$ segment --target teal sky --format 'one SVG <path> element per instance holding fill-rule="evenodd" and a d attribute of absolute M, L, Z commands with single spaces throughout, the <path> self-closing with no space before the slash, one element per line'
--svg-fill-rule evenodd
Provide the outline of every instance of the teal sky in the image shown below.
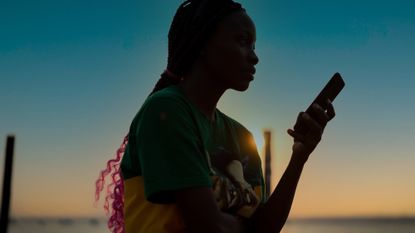
<path fill-rule="evenodd" d="M 334 72 L 341 72 L 347 86 L 335 102 L 337 116 L 327 128 L 322 142 L 310 158 L 302 177 L 293 209 L 292 216 L 341 215 L 415 215 L 415 188 L 413 184 L 415 157 L 413 151 L 415 130 L 413 101 L 415 97 L 414 59 L 415 49 L 415 3 L 409 0 L 381 1 L 298 1 L 240 0 L 257 26 L 257 53 L 260 60 L 255 78 L 247 92 L 227 91 L 217 107 L 242 123 L 253 132 L 259 144 L 262 129 L 271 128 L 273 132 L 274 185 L 279 178 L 290 156 L 291 139 L 285 132 L 294 122 L 299 111 L 305 109 Z M 99 171 L 113 154 L 128 130 L 130 122 L 166 66 L 167 50 L 167 34 L 171 20 L 180 1 L 173 0 L 133 1 L 16 1 L 0 0 L 0 135 L 5 143 L 6 135 L 11 133 L 16 135 L 12 215 L 93 215 L 103 212 L 92 207 L 94 182 Z M 0 163 L 2 171 L 4 158 L 2 150 Z"/>

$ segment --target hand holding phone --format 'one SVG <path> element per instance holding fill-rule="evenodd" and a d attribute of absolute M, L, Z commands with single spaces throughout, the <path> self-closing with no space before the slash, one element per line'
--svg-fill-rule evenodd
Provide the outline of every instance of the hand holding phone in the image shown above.
<path fill-rule="evenodd" d="M 306 112 L 310 112 L 313 104 L 316 103 L 321 106 L 324 110 L 327 110 L 327 105 L 326 100 L 329 99 L 332 103 L 334 100 L 343 88 L 345 86 L 345 82 L 344 81 L 339 73 L 335 73 L 333 76 L 326 85 L 321 91 L 315 99 L 310 105 L 307 109 Z"/>
<path fill-rule="evenodd" d="M 330 100 L 332 103 L 334 100 L 343 88 L 345 86 L 345 82 L 344 81 L 339 73 L 335 73 L 333 76 L 324 87 L 314 100 L 306 110 L 305 112 L 306 112 L 312 117 L 316 117 L 314 116 L 313 115 L 313 104 L 318 104 L 325 112 L 327 109 L 327 100 Z M 307 131 L 306 127 L 300 124 L 296 124 L 294 127 L 294 130 L 299 133 L 304 133 Z"/>

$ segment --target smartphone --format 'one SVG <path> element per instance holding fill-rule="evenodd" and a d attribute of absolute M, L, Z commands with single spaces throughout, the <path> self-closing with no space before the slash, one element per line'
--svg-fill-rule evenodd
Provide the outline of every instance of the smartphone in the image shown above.
<path fill-rule="evenodd" d="M 344 81 L 339 73 L 335 73 L 332 77 L 320 92 L 314 100 L 307 109 L 306 112 L 310 114 L 313 118 L 312 110 L 312 106 L 315 102 L 316 103 L 321 106 L 324 110 L 327 110 L 327 105 L 326 100 L 329 99 L 332 103 L 334 100 L 343 88 L 345 86 L 345 82 Z M 300 133 L 305 133 L 303 132 L 307 131 L 304 126 L 300 125 L 295 125 L 294 130 Z"/>
<path fill-rule="evenodd" d="M 339 73 L 335 73 L 318 95 L 310 105 L 305 112 L 309 113 L 311 112 L 312 106 L 315 102 L 316 103 L 321 106 L 324 110 L 327 110 L 327 105 L 326 100 L 329 99 L 332 103 L 334 100 L 343 88 L 345 86 L 345 82 L 344 81 Z"/>

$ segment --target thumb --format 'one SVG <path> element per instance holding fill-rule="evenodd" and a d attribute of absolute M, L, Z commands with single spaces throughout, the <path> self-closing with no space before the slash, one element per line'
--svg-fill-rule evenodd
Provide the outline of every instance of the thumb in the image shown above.
<path fill-rule="evenodd" d="M 292 129 L 288 129 L 287 132 L 290 136 L 294 138 L 295 141 L 303 141 L 304 139 L 304 135 L 300 134 L 301 133 L 298 133 Z"/>

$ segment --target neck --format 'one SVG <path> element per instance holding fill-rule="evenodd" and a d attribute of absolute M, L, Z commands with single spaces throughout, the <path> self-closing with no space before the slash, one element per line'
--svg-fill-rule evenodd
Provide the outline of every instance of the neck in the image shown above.
<path fill-rule="evenodd" d="M 226 89 L 218 85 L 214 78 L 212 78 L 205 72 L 200 72 L 197 70 L 193 70 L 186 75 L 180 86 L 188 99 L 207 117 L 212 121 L 214 121 L 216 106 L 221 96 L 222 96 Z"/>

